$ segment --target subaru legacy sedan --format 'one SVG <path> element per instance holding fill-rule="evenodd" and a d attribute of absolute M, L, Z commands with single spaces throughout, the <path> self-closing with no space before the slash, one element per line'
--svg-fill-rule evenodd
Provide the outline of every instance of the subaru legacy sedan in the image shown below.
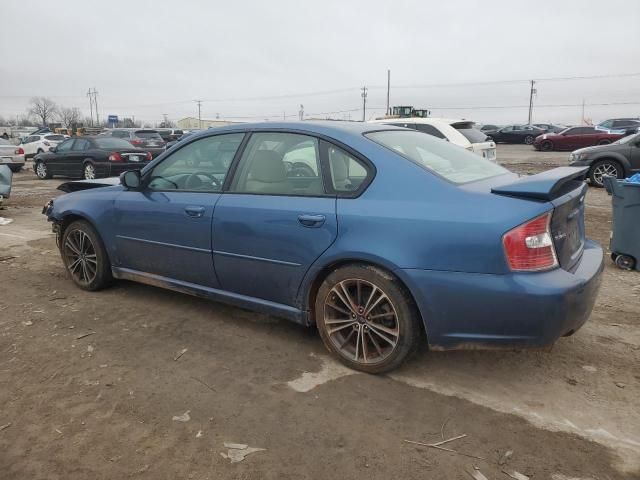
<path fill-rule="evenodd" d="M 464 149 L 416 131 L 386 125 L 348 122 L 251 123 L 210 130 L 191 136 L 139 170 L 124 172 L 119 179 L 86 181 L 47 204 L 43 210 L 56 232 L 62 259 L 73 281 L 82 289 L 99 291 L 115 279 L 127 279 L 204 297 L 279 316 L 316 328 L 327 348 L 347 366 L 376 374 L 398 367 L 423 341 L 433 350 L 458 349 L 546 347 L 579 329 L 590 315 L 599 288 L 604 254 L 597 244 L 585 238 L 585 167 L 564 167 L 523 178 Z"/>

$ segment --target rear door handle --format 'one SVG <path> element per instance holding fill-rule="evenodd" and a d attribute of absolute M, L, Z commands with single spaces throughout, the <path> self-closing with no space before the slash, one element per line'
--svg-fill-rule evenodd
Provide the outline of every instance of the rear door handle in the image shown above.
<path fill-rule="evenodd" d="M 320 227 L 324 224 L 326 217 L 323 215 L 316 215 L 304 214 L 298 216 L 298 221 L 302 226 L 314 228 Z"/>
<path fill-rule="evenodd" d="M 197 218 L 202 217 L 205 211 L 205 208 L 201 206 L 186 206 L 184 209 L 187 215 L 191 217 Z"/>

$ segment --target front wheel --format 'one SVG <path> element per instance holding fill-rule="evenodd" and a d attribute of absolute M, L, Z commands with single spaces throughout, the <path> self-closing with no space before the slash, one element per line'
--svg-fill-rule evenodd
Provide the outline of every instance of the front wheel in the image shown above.
<path fill-rule="evenodd" d="M 112 279 L 110 262 L 103 244 L 95 229 L 87 222 L 83 220 L 79 220 L 70 224 L 64 231 L 60 245 L 61 254 L 65 267 L 76 285 L 85 290 L 93 291 L 101 289 L 108 285 Z"/>
<path fill-rule="evenodd" d="M 614 261 L 617 267 L 624 270 L 632 270 L 635 266 L 635 259 L 631 256 L 622 254 L 615 257 Z"/>
<path fill-rule="evenodd" d="M 328 276 L 319 289 L 315 303 L 315 318 L 320 335 L 326 347 L 345 364 L 351 368 L 368 373 L 383 373 L 398 367 L 417 347 L 421 337 L 420 317 L 411 297 L 396 278 L 381 270 L 372 266 L 356 264 L 337 269 Z"/>
<path fill-rule="evenodd" d="M 610 160 L 602 160 L 593 164 L 589 171 L 589 177 L 593 186 L 602 188 L 604 186 L 603 177 L 608 176 L 612 176 L 619 179 L 623 178 L 624 174 L 621 166 L 617 162 Z"/>
<path fill-rule="evenodd" d="M 532 145 L 533 144 L 535 139 L 533 136 L 529 135 L 527 135 L 524 139 L 524 143 L 528 145 Z"/>
<path fill-rule="evenodd" d="M 93 164 L 89 163 L 85 163 L 83 170 L 83 178 L 87 180 L 91 180 L 96 178 L 96 170 Z"/>
<path fill-rule="evenodd" d="M 553 150 L 553 145 L 551 141 L 547 140 L 541 143 L 541 150 L 544 151 L 549 151 Z"/>

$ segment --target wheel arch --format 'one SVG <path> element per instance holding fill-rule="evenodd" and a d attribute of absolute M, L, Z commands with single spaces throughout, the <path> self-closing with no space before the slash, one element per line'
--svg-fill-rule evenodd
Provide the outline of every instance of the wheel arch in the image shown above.
<path fill-rule="evenodd" d="M 390 277 L 397 280 L 406 291 L 410 298 L 420 318 L 421 330 L 423 335 L 428 335 L 428 331 L 425 319 L 425 313 L 417 300 L 413 290 L 404 276 L 400 274 L 401 270 L 385 261 L 383 259 L 355 256 L 351 256 L 333 259 L 322 266 L 317 266 L 313 273 L 309 277 L 303 290 L 303 309 L 308 312 L 307 323 L 310 325 L 316 325 L 314 306 L 319 289 L 326 278 L 335 270 L 349 265 L 353 265 L 357 264 L 375 268 Z"/>
<path fill-rule="evenodd" d="M 593 158 L 591 162 L 590 171 L 596 163 L 602 161 L 608 160 L 613 161 L 618 164 L 623 168 L 623 172 L 626 177 L 631 171 L 631 166 L 628 160 L 622 155 L 614 153 L 609 152 Z"/>

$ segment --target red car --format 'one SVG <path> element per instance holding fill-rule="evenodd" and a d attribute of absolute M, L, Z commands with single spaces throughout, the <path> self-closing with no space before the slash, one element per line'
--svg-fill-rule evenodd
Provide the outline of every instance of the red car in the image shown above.
<path fill-rule="evenodd" d="M 544 151 L 559 150 L 574 150 L 580 148 L 597 145 L 603 145 L 611 143 L 623 137 L 625 134 L 617 134 L 609 133 L 605 131 L 597 130 L 593 127 L 570 127 L 558 133 L 547 133 L 537 136 L 533 144 L 535 149 Z"/>

